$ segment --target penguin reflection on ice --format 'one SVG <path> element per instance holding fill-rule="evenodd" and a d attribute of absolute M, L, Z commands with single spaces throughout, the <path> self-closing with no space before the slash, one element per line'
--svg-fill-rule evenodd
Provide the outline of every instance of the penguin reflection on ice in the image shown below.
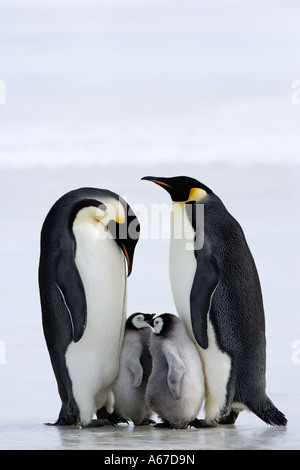
<path fill-rule="evenodd" d="M 71 191 L 63 196 L 53 205 L 44 222 L 41 233 L 41 248 L 39 268 L 39 283 L 44 333 L 57 383 L 62 405 L 56 425 L 80 424 L 84 426 L 91 424 L 101 425 L 109 423 L 103 420 L 92 420 L 94 414 L 102 407 L 112 410 L 112 398 L 111 385 L 117 376 L 126 318 L 126 277 L 130 275 L 135 247 L 139 237 L 139 223 L 129 205 L 118 195 L 108 190 L 89 188 L 83 188 Z M 128 267 L 126 274 L 126 260 Z"/>
<path fill-rule="evenodd" d="M 226 424 L 233 423 L 241 410 L 248 409 L 268 424 L 276 426 L 286 425 L 287 421 L 283 413 L 278 410 L 266 394 L 266 347 L 264 310 L 260 282 L 254 261 L 239 223 L 229 213 L 220 199 L 206 186 L 195 179 L 184 176 L 166 178 L 149 176 L 143 178 L 159 185 L 169 193 L 173 201 L 171 217 L 171 234 L 169 264 L 171 286 L 174 300 L 178 314 L 185 324 L 190 337 L 196 342 L 204 365 L 206 384 L 205 422 L 199 422 L 199 426 L 203 425 Z M 204 207 L 204 220 L 201 211 Z"/>
<path fill-rule="evenodd" d="M 146 390 L 146 401 L 151 409 L 162 419 L 164 423 L 159 423 L 154 427 L 186 428 L 190 425 L 193 426 L 202 405 L 204 397 L 204 379 L 201 361 L 195 345 L 188 335 L 182 321 L 176 315 L 165 313 L 156 317 L 150 323 L 154 329 L 150 341 L 150 350 L 152 357 L 152 371 L 149 378 Z"/>
<path fill-rule="evenodd" d="M 136 425 L 150 424 L 152 421 L 150 420 L 152 412 L 147 405 L 145 399 L 145 393 L 148 380 L 152 367 L 152 360 L 149 348 L 150 335 L 152 330 L 149 324 L 155 314 L 150 314 L 137 312 L 131 315 L 126 322 L 124 340 L 120 358 L 120 366 L 117 378 L 112 387 L 115 400 L 114 409 L 114 414 L 126 420 L 131 420 Z"/>

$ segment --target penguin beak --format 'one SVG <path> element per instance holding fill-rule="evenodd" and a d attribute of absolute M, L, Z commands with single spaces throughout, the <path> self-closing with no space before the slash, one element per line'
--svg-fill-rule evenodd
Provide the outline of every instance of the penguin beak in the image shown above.
<path fill-rule="evenodd" d="M 135 248 L 139 238 L 140 229 L 140 225 L 135 215 L 128 214 L 126 220 L 123 224 L 116 223 L 115 234 L 116 232 L 115 239 L 117 243 L 123 252 L 125 258 L 127 263 L 127 277 L 131 274 L 133 263 Z"/>
<path fill-rule="evenodd" d="M 130 257 L 126 247 L 124 243 L 121 243 L 122 249 L 123 252 L 127 262 L 128 270 L 127 275 L 128 277 L 131 273 L 132 269 L 132 258 Z"/>
<path fill-rule="evenodd" d="M 171 178 L 160 177 L 146 176 L 147 177 L 143 177 L 142 180 L 146 180 L 154 183 L 158 185 L 168 192 L 172 200 L 174 200 L 176 193 L 176 188 L 172 185 Z"/>
<path fill-rule="evenodd" d="M 147 318 L 145 318 L 145 320 L 152 328 L 153 326 L 153 322 L 156 315 L 155 313 L 153 314 L 147 314 Z"/>

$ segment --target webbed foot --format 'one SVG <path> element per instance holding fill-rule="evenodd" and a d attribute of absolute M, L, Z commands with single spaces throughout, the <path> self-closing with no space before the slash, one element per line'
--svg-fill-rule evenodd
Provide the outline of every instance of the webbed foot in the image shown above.
<path fill-rule="evenodd" d="M 45 425 L 50 426 L 72 426 L 79 427 L 80 425 L 79 418 L 76 416 L 69 416 L 65 417 L 59 417 L 57 421 L 54 423 L 44 423 Z"/>
<path fill-rule="evenodd" d="M 156 422 L 154 420 L 150 419 L 146 419 L 144 420 L 139 424 L 140 426 L 145 425 L 156 425 Z"/>
<path fill-rule="evenodd" d="M 224 425 L 230 424 L 234 424 L 239 414 L 239 412 L 232 409 L 231 410 L 228 414 L 224 416 L 220 419 L 219 424 Z"/>
<path fill-rule="evenodd" d="M 173 426 L 167 421 L 164 421 L 160 423 L 156 423 L 153 427 L 157 429 L 172 429 L 175 427 Z"/>
<path fill-rule="evenodd" d="M 108 413 L 105 407 L 103 407 L 98 410 L 97 409 L 96 415 L 98 419 L 105 419 L 116 425 L 120 423 L 124 423 L 129 424 L 129 421 L 116 413 L 113 411 L 112 413 Z"/>
<path fill-rule="evenodd" d="M 86 425 L 82 425 L 83 428 L 90 428 L 106 426 L 115 426 L 115 423 L 107 419 L 93 419 L 91 422 Z"/>
<path fill-rule="evenodd" d="M 215 427 L 218 425 L 215 423 L 209 423 L 202 419 L 195 418 L 194 420 L 189 423 L 189 427 L 194 427 L 199 429 L 202 428 L 210 428 Z"/>

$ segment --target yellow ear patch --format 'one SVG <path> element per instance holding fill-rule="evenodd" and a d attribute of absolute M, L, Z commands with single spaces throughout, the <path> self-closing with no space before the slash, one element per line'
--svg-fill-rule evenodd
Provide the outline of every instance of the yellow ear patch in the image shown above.
<path fill-rule="evenodd" d="M 207 194 L 208 193 L 204 190 L 200 188 L 191 188 L 187 202 L 190 201 L 195 201 L 197 202 L 204 198 Z"/>

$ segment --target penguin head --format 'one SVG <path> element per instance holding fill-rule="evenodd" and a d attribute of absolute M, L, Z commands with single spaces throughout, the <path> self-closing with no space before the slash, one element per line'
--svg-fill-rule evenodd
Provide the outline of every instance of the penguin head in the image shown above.
<path fill-rule="evenodd" d="M 126 324 L 126 327 L 135 330 L 139 330 L 145 328 L 150 327 L 150 323 L 155 315 L 156 314 L 150 314 L 146 313 L 136 312 L 128 317 Z"/>
<path fill-rule="evenodd" d="M 161 177 L 147 176 L 142 178 L 142 180 L 147 180 L 153 182 L 157 184 L 167 191 L 170 195 L 173 202 L 197 202 L 201 200 L 208 194 L 212 192 L 208 187 L 201 183 L 197 180 L 193 178 L 185 176 L 167 177 Z"/>
<path fill-rule="evenodd" d="M 177 324 L 181 322 L 179 318 L 175 315 L 170 313 L 165 313 L 158 316 L 157 316 L 150 321 L 150 325 L 153 327 L 154 331 L 155 334 L 159 336 L 168 336 L 177 325 Z"/>

